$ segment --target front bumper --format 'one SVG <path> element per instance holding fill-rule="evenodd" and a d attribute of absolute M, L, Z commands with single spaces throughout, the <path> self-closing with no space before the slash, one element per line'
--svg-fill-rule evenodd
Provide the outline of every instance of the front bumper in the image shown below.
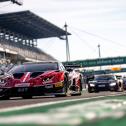
<path fill-rule="evenodd" d="M 94 90 L 103 91 L 116 90 L 117 86 L 118 85 L 111 85 L 109 83 L 105 84 L 96 84 L 90 88 L 93 88 Z"/>
<path fill-rule="evenodd" d="M 0 88 L 0 97 L 6 96 L 13 97 L 30 96 L 28 95 L 33 96 L 39 96 L 47 94 L 45 93 L 55 94 L 59 93 L 63 93 L 63 86 L 57 87 L 59 86 L 55 87 L 55 85 L 51 86 L 53 87 L 49 86 L 51 87 L 47 86 L 42 86 L 28 87 L 19 87 L 5 88 Z"/>

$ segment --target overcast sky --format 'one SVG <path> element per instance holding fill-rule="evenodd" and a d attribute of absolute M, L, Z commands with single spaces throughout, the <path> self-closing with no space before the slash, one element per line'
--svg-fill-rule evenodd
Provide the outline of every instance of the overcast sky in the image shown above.
<path fill-rule="evenodd" d="M 100 44 L 101 50 L 101 56 L 103 57 L 126 56 L 126 0 L 23 0 L 24 3 L 22 7 L 16 5 L 10 4 L 6 2 L 0 5 L 0 9 L 1 13 L 6 12 L 24 10 L 30 10 L 41 17 L 47 20 L 61 28 L 64 28 L 65 21 L 68 25 L 68 31 L 73 35 L 69 36 L 69 40 L 71 60 L 77 60 L 94 58 L 98 58 L 98 44 Z M 61 61 L 65 61 L 66 60 L 65 41 L 57 38 L 50 38 L 48 39 L 42 39 L 38 41 L 38 47 L 40 48 L 49 54 Z"/>

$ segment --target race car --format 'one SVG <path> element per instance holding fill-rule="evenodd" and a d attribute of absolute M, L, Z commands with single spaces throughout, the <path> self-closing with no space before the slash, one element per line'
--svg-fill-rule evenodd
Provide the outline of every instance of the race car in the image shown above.
<path fill-rule="evenodd" d="M 67 67 L 67 71 L 69 72 L 68 76 L 69 84 L 69 88 L 71 92 L 71 95 L 76 95 L 77 94 L 78 95 L 82 93 L 80 92 L 79 94 L 78 91 L 82 91 L 82 85 L 84 81 L 83 79 L 83 75 L 79 72 L 79 70 L 69 67 L 68 69 Z"/>
<path fill-rule="evenodd" d="M 96 92 L 104 90 L 117 91 L 118 91 L 119 87 L 118 81 L 115 75 L 109 74 L 104 74 L 100 75 L 95 75 L 93 80 L 91 81 L 89 81 L 88 86 L 88 91 L 89 93 Z"/>
<path fill-rule="evenodd" d="M 28 98 L 32 98 L 32 96 L 37 96 L 49 94 L 52 95 L 52 94 L 56 96 L 67 96 L 69 90 L 72 90 L 71 86 L 69 83 L 69 73 L 60 62 L 41 62 L 37 63 L 25 63 L 20 65 L 16 65 L 9 70 L 8 72 L 3 75 L 0 76 L 0 97 L 4 99 L 8 99 L 11 97 L 17 97 Z M 78 86 L 78 90 L 74 90 L 75 94 L 81 95 L 81 83 L 79 80 L 74 84 Z M 71 94 L 69 95 L 72 95 L 72 91 Z"/>

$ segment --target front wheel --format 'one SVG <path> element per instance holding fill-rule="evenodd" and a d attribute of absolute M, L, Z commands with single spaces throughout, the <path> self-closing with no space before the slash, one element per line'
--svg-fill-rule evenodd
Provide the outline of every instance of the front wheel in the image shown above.
<path fill-rule="evenodd" d="M 11 98 L 8 96 L 2 96 L 0 99 L 3 100 L 9 100 Z"/>
<path fill-rule="evenodd" d="M 23 99 L 32 99 L 32 96 L 30 95 L 26 96 L 22 96 Z"/>
<path fill-rule="evenodd" d="M 91 88 L 89 84 L 88 86 L 88 93 L 98 92 L 98 90 L 96 88 L 92 87 Z"/>
<path fill-rule="evenodd" d="M 63 81 L 64 87 L 63 85 L 62 93 L 55 94 L 55 97 L 66 97 L 67 96 L 68 88 L 68 80 L 66 76 L 64 78 L 64 83 Z"/>
<path fill-rule="evenodd" d="M 88 85 L 88 93 L 93 93 L 93 89 Z"/>

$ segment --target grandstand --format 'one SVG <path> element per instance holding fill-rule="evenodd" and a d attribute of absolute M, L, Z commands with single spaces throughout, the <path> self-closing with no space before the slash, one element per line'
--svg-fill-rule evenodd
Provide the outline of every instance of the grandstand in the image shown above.
<path fill-rule="evenodd" d="M 47 54 L 37 47 L 37 40 L 42 38 L 55 37 L 59 37 L 66 35 L 66 32 L 58 27 L 49 22 L 42 18 L 29 11 L 23 11 L 19 12 L 15 12 L 11 13 L 0 14 L 0 63 L 9 62 L 15 63 L 19 62 L 30 61 L 39 61 L 56 60 L 51 56 Z M 67 33 L 68 35 L 70 34 L 68 33 Z"/>

